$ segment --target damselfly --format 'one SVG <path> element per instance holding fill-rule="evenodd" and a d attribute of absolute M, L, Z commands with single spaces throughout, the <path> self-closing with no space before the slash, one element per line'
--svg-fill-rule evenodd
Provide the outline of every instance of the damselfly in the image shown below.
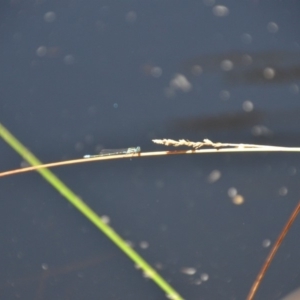
<path fill-rule="evenodd" d="M 105 156 L 113 155 L 128 154 L 132 154 L 139 153 L 141 152 L 141 148 L 139 146 L 137 147 L 128 148 L 122 149 L 105 149 L 101 150 L 99 154 L 95 155 L 84 155 L 84 158 L 91 158 Z"/>

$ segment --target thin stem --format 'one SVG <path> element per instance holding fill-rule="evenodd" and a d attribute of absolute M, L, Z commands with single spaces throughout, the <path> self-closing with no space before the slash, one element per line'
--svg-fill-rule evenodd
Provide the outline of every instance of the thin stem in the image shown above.
<path fill-rule="evenodd" d="M 37 165 L 29 167 L 1 172 L 0 177 L 32 171 L 45 168 L 49 168 L 67 165 L 92 162 L 103 160 L 124 159 L 142 157 L 162 156 L 167 155 L 199 154 L 225 153 L 230 153 L 263 152 L 300 152 L 300 147 L 282 147 L 272 146 L 256 145 L 256 148 L 230 148 L 212 149 L 190 150 L 184 150 L 149 152 L 145 152 L 130 154 L 125 154 L 105 156 L 89 158 L 82 158 L 73 160 L 69 160 L 44 164 Z"/>
<path fill-rule="evenodd" d="M 273 259 L 287 233 L 295 220 L 300 210 L 300 200 L 299 202 L 291 215 L 288 220 L 286 224 L 282 230 L 280 234 L 272 248 L 263 265 L 254 282 L 247 297 L 247 300 L 253 300 L 256 293 L 260 284 L 261 284 L 263 278 Z"/>

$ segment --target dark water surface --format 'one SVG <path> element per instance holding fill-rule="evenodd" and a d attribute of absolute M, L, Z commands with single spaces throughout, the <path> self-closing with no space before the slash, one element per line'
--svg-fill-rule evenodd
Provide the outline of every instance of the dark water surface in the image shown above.
<path fill-rule="evenodd" d="M 140 146 L 143 151 L 166 150 L 163 146 L 152 144 L 152 138 L 182 138 L 198 141 L 208 138 L 214 141 L 299 146 L 300 78 L 300 34 L 299 5 L 297 1 L 142 1 L 14 0 L 0 3 L 0 121 L 44 162 L 78 158 L 88 153 L 95 153 L 101 148 L 120 148 Z M 66 184 L 100 215 L 109 216 L 113 228 L 123 237 L 132 242 L 139 253 L 150 263 L 160 269 L 160 273 L 188 300 L 244 299 L 273 242 L 299 199 L 300 192 L 299 181 L 300 164 L 297 154 L 268 154 L 224 154 L 160 157 L 92 163 L 62 167 L 53 170 Z M 123 299 L 166 299 L 161 291 L 134 268 L 133 263 L 91 224 L 72 207 L 35 172 L 1 179 L 0 242 L 0 299 Z M 299 286 L 299 238 L 300 223 L 298 219 L 287 237 L 264 280 L 256 299 L 278 299 Z M 0 140 L 0 171 L 21 167 L 22 160 L 6 143 Z M 232 197 L 236 193 L 246 201 L 241 205 L 233 204 Z"/>

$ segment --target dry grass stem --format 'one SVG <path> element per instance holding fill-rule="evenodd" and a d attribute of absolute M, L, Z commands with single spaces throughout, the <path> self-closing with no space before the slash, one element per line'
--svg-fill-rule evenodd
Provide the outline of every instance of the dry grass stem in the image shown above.
<path fill-rule="evenodd" d="M 229 143 L 223 143 L 219 142 L 215 143 L 208 139 L 205 139 L 201 142 L 194 142 L 187 140 L 182 139 L 177 141 L 176 140 L 168 139 L 154 139 L 153 142 L 157 144 L 161 144 L 167 146 L 175 146 L 173 147 L 186 146 L 194 149 L 198 149 L 205 146 L 205 147 L 209 147 L 217 149 L 230 147 L 233 148 L 237 148 L 241 149 L 248 148 L 281 148 L 283 147 L 271 146 L 262 145 L 250 144 L 245 144 L 239 143 L 241 144 Z"/>
<path fill-rule="evenodd" d="M 298 202 L 298 203 L 284 227 L 281 232 L 270 252 L 255 280 L 246 299 L 249 300 L 253 300 L 256 293 L 262 281 L 262 280 L 266 273 L 270 265 L 285 237 L 298 215 L 300 211 L 300 202 Z M 295 299 L 297 298 L 292 298 Z"/>
<path fill-rule="evenodd" d="M 91 162 L 108 160 L 133 158 L 144 157 L 149 157 L 171 155 L 205 154 L 214 153 L 224 153 L 269 152 L 300 152 L 300 147 L 286 147 L 262 145 L 222 143 L 215 143 L 207 139 L 202 142 L 193 142 L 186 140 L 181 140 L 177 141 L 169 139 L 165 139 L 159 140 L 157 139 L 152 141 L 158 144 L 162 144 L 168 146 L 187 146 L 193 149 L 183 150 L 147 152 L 120 154 L 105 156 L 100 156 L 88 158 L 82 158 L 71 160 L 56 162 L 33 166 L 7 171 L 0 172 L 0 177 L 32 171 L 39 169 L 56 167 L 60 166 Z M 204 146 L 209 147 L 209 149 L 198 149 Z"/>

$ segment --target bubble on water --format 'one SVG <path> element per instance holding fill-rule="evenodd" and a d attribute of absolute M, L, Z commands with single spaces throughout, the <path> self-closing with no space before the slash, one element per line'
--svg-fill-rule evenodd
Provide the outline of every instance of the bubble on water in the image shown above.
<path fill-rule="evenodd" d="M 296 84 L 292 84 L 289 88 L 290 92 L 294 94 L 298 94 L 299 92 L 299 86 Z"/>
<path fill-rule="evenodd" d="M 193 282 L 193 284 L 197 285 L 201 285 L 202 284 L 202 280 L 199 278 L 200 279 L 195 279 Z"/>
<path fill-rule="evenodd" d="M 230 99 L 230 92 L 226 90 L 221 90 L 223 91 L 220 91 L 219 95 L 221 100 L 225 101 Z"/>
<path fill-rule="evenodd" d="M 102 223 L 109 224 L 110 224 L 110 217 L 106 215 L 102 215 L 101 218 L 101 220 L 104 222 Z"/>
<path fill-rule="evenodd" d="M 242 56 L 242 61 L 243 65 L 246 65 L 247 66 L 252 64 L 253 60 L 251 56 L 247 54 L 246 54 Z"/>
<path fill-rule="evenodd" d="M 271 240 L 269 239 L 265 239 L 264 241 L 263 239 L 262 245 L 265 249 L 266 248 L 270 246 L 271 244 Z"/>
<path fill-rule="evenodd" d="M 207 281 L 209 279 L 209 275 L 206 273 L 202 273 L 200 277 L 202 281 Z"/>
<path fill-rule="evenodd" d="M 242 34 L 241 39 L 244 44 L 251 44 L 253 39 L 251 35 L 247 33 L 243 33 L 245 34 Z"/>
<path fill-rule="evenodd" d="M 46 55 L 47 53 L 47 47 L 45 46 L 41 46 L 37 48 L 36 53 L 37 56 L 42 57 Z"/>
<path fill-rule="evenodd" d="M 297 173 L 297 169 L 294 167 L 290 167 L 288 170 L 288 174 L 291 176 L 293 176 Z"/>
<path fill-rule="evenodd" d="M 229 71 L 233 69 L 233 62 L 230 60 L 226 59 L 222 61 L 220 65 L 221 69 L 224 71 Z"/>
<path fill-rule="evenodd" d="M 265 126 L 263 125 L 256 125 L 252 127 L 251 131 L 252 135 L 257 136 L 270 136 L 272 135 L 272 131 Z"/>
<path fill-rule="evenodd" d="M 233 187 L 232 187 L 228 189 L 228 193 L 227 191 L 229 197 L 232 198 L 236 196 L 237 194 L 237 189 Z"/>
<path fill-rule="evenodd" d="M 244 202 L 245 201 L 243 196 L 238 194 L 236 195 L 232 198 L 232 203 L 236 205 L 242 205 Z"/>
<path fill-rule="evenodd" d="M 118 108 L 118 104 L 116 103 L 114 103 L 113 106 L 116 110 Z"/>
<path fill-rule="evenodd" d="M 254 107 L 253 103 L 249 100 L 245 100 L 242 106 L 242 107 L 245 112 L 249 112 L 253 111 Z"/>
<path fill-rule="evenodd" d="M 276 73 L 275 69 L 268 67 L 263 70 L 263 75 L 265 78 L 266 79 L 270 80 L 274 78 L 276 74 Z"/>
<path fill-rule="evenodd" d="M 44 263 L 41 265 L 41 266 L 43 270 L 48 270 L 49 268 L 48 264 Z"/>
<path fill-rule="evenodd" d="M 229 9 L 225 6 L 221 5 L 217 5 L 215 6 L 214 6 L 212 10 L 214 15 L 218 17 L 224 17 L 228 15 L 229 13 Z"/>
<path fill-rule="evenodd" d="M 131 11 L 127 13 L 125 18 L 128 23 L 134 23 L 136 21 L 137 17 L 137 15 L 135 11 Z"/>
<path fill-rule="evenodd" d="M 183 274 L 188 275 L 190 276 L 195 274 L 197 271 L 195 268 L 189 267 L 184 267 L 186 268 L 182 268 L 181 271 Z"/>
<path fill-rule="evenodd" d="M 288 189 L 284 186 L 280 188 L 278 192 L 280 196 L 286 196 L 288 193 Z"/>
<path fill-rule="evenodd" d="M 155 186 L 159 189 L 162 189 L 165 185 L 164 181 L 162 180 L 158 180 L 155 182 Z"/>
<path fill-rule="evenodd" d="M 50 11 L 44 14 L 44 21 L 48 23 L 54 22 L 56 18 L 56 14 L 52 11 Z"/>
<path fill-rule="evenodd" d="M 155 268 L 158 270 L 163 270 L 164 268 L 163 264 L 159 262 L 155 263 Z"/>
<path fill-rule="evenodd" d="M 139 245 L 141 249 L 145 249 L 149 248 L 149 243 L 146 241 L 141 241 L 139 244 Z"/>
<path fill-rule="evenodd" d="M 278 32 L 279 28 L 279 26 L 274 22 L 269 22 L 267 25 L 267 29 L 270 33 L 274 33 Z"/>
<path fill-rule="evenodd" d="M 66 55 L 63 59 L 63 61 L 66 65 L 70 65 L 74 64 L 75 60 L 75 57 L 71 54 Z"/>
<path fill-rule="evenodd" d="M 157 78 L 161 76 L 162 74 L 162 69 L 160 67 L 156 66 L 154 67 L 152 67 L 150 73 L 153 77 Z"/>
<path fill-rule="evenodd" d="M 180 90 L 184 92 L 188 92 L 192 89 L 192 85 L 191 84 L 185 76 L 181 74 L 176 74 L 173 79 L 172 79 L 170 83 L 170 87 L 171 87 L 176 90 Z"/>
<path fill-rule="evenodd" d="M 213 183 L 217 181 L 221 178 L 221 172 L 218 170 L 214 170 L 209 174 L 208 178 L 208 182 L 210 183 Z"/>
<path fill-rule="evenodd" d="M 191 73 L 192 71 L 192 74 L 196 76 L 202 74 L 203 70 L 201 66 L 199 65 L 194 65 L 192 68 Z"/>
<path fill-rule="evenodd" d="M 129 240 L 125 240 L 126 243 L 129 247 L 134 248 L 134 246 L 135 246 L 133 242 Z"/>

